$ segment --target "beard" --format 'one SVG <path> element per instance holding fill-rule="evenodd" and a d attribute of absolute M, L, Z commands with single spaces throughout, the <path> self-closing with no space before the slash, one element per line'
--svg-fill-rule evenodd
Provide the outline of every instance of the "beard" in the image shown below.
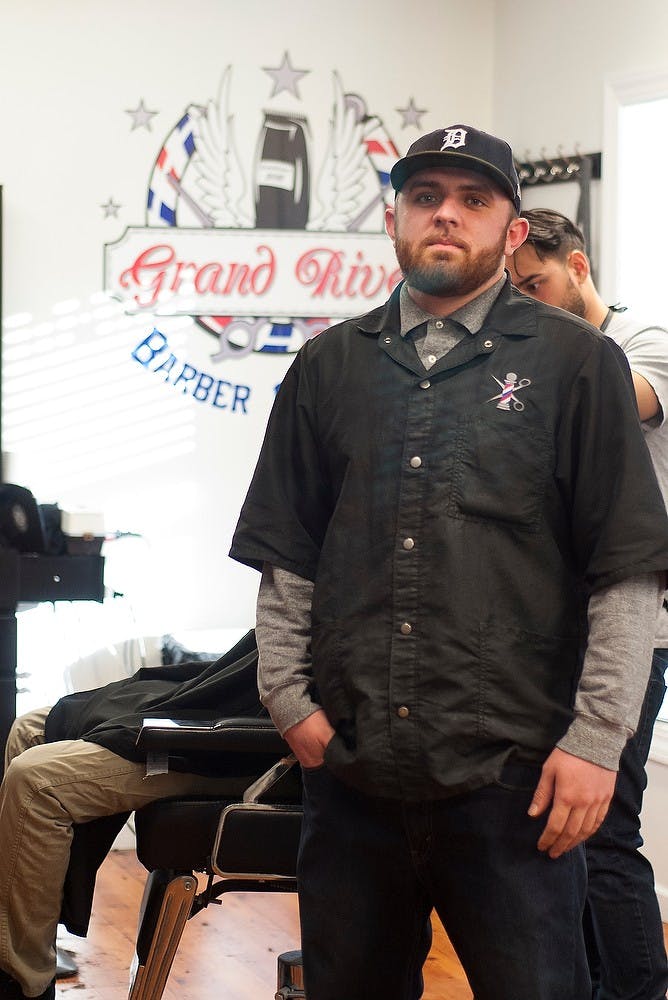
<path fill-rule="evenodd" d="M 560 302 L 558 303 L 559 307 L 571 313 L 580 318 L 585 318 L 585 314 L 586 308 L 584 300 L 580 291 L 576 284 L 571 283 L 568 288 L 564 293 Z"/>
<path fill-rule="evenodd" d="M 456 259 L 452 260 L 447 252 L 440 255 L 426 244 L 416 244 L 396 236 L 395 251 L 398 263 L 409 287 L 431 296 L 444 297 L 465 295 L 478 289 L 496 274 L 504 257 L 506 235 L 504 231 L 495 245 L 472 252 L 470 247 L 455 251 Z"/>

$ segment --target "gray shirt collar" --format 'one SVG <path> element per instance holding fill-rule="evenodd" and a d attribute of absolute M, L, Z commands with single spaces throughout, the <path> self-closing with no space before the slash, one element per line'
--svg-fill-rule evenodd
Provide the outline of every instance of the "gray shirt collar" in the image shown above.
<path fill-rule="evenodd" d="M 457 323 L 472 335 L 479 331 L 505 283 L 505 274 L 494 285 L 443 319 L 445 321 Z M 409 293 L 407 285 L 404 281 L 400 291 L 400 310 L 401 324 L 400 333 L 403 338 L 419 325 L 434 320 L 436 317 L 422 309 L 413 299 Z"/>

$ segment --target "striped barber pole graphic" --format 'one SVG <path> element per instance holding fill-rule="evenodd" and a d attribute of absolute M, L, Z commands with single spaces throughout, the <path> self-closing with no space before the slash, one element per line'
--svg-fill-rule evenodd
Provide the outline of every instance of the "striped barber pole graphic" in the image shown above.
<path fill-rule="evenodd" d="M 176 207 L 181 191 L 181 182 L 186 168 L 196 149 L 196 126 L 192 114 L 188 111 L 169 134 L 158 155 L 150 178 L 147 203 L 147 222 L 149 226 L 176 226 Z"/>
<path fill-rule="evenodd" d="M 367 154 L 377 174 L 380 186 L 384 196 L 385 203 L 390 207 L 393 203 L 393 191 L 390 184 L 390 172 L 391 168 L 400 155 L 380 120 L 376 118 L 372 130 L 367 133 L 364 141 L 367 149 Z"/>
<path fill-rule="evenodd" d="M 510 409 L 510 405 L 516 385 L 516 375 L 513 373 L 509 373 L 504 381 L 499 401 L 497 405 L 497 409 L 508 410 Z"/>

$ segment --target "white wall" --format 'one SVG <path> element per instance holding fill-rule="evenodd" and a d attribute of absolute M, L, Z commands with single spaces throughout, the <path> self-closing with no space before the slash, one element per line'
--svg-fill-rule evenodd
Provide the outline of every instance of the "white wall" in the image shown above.
<path fill-rule="evenodd" d="M 668 6 L 661 0 L 639 0 L 631 6 L 624 0 L 561 0 L 557 3 L 537 3 L 530 0 L 497 0 L 496 59 L 494 93 L 494 122 L 498 132 L 507 138 L 520 154 L 528 147 L 537 159 L 542 146 L 552 155 L 560 143 L 568 153 L 577 142 L 583 152 L 600 151 L 603 137 L 603 86 L 606 76 L 666 67 L 668 61 L 665 40 L 668 35 Z"/>
<path fill-rule="evenodd" d="M 593 0 L 535 4 L 524 0 L 498 0 L 497 19 L 494 119 L 497 130 L 511 142 L 519 158 L 533 160 L 557 155 L 560 147 L 565 154 L 599 152 L 606 147 L 602 168 L 604 185 L 606 177 L 614 182 L 614 164 L 609 154 L 610 135 L 606 135 L 604 87 L 617 77 L 666 71 L 667 61 L 664 40 L 668 31 L 668 6 L 661 0 L 642 0 L 631 9 L 623 0 Z M 614 255 L 615 227 L 602 184 L 593 183 L 592 190 L 592 253 L 598 269 L 597 284 L 609 302 L 620 297 Z M 545 185 L 527 189 L 525 204 L 531 208 L 544 204 L 570 214 L 577 203 L 577 185 L 554 186 L 546 199 Z"/>
<path fill-rule="evenodd" d="M 230 537 L 249 480 L 276 383 L 280 380 L 291 357 L 264 355 L 213 363 L 214 338 L 191 325 L 160 323 L 180 361 L 252 390 L 246 412 L 215 409 L 184 395 L 132 359 L 131 352 L 153 327 L 150 316 L 129 317 L 101 300 L 103 245 L 120 239 L 127 226 L 144 226 L 147 184 L 162 143 L 189 106 L 215 101 L 225 67 L 232 67 L 230 98 L 239 145 L 252 151 L 266 105 L 305 113 L 322 158 L 332 109 L 334 72 L 345 90 L 362 96 L 370 114 L 380 116 L 400 152 L 421 132 L 463 117 L 491 127 L 494 0 L 422 0 L 412 13 L 398 0 L 321 2 L 192 0 L 187 5 L 155 0 L 64 0 L 55 5 L 48 0 L 0 1 L 0 101 L 3 111 L 0 175 L 4 195 L 5 449 L 17 453 L 11 478 L 32 488 L 39 500 L 104 509 L 108 528 L 140 532 L 145 541 L 107 547 L 111 585 L 129 594 L 148 632 L 167 628 L 251 625 L 257 576 L 227 559 Z M 309 71 L 298 80 L 297 95 L 285 90 L 271 101 L 272 77 L 264 70 L 278 67 L 287 51 L 293 67 Z M 406 124 L 400 112 L 412 97 L 421 110 L 420 128 Z M 132 127 L 140 99 L 154 115 L 147 127 Z M 106 218 L 102 206 L 111 198 L 122 207 Z M 369 223 L 381 230 L 381 207 Z"/>

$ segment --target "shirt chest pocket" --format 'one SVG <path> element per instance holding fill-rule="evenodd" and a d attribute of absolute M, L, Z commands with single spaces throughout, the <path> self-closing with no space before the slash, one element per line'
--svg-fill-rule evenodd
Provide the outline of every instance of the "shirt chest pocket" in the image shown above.
<path fill-rule="evenodd" d="M 462 422 L 458 429 L 453 461 L 448 509 L 451 516 L 472 520 L 495 520 L 513 524 L 535 532 L 539 528 L 546 486 L 553 464 L 551 441 L 543 427 L 519 422 L 515 413 L 506 414 L 496 414 L 497 419 L 475 418 Z"/>

